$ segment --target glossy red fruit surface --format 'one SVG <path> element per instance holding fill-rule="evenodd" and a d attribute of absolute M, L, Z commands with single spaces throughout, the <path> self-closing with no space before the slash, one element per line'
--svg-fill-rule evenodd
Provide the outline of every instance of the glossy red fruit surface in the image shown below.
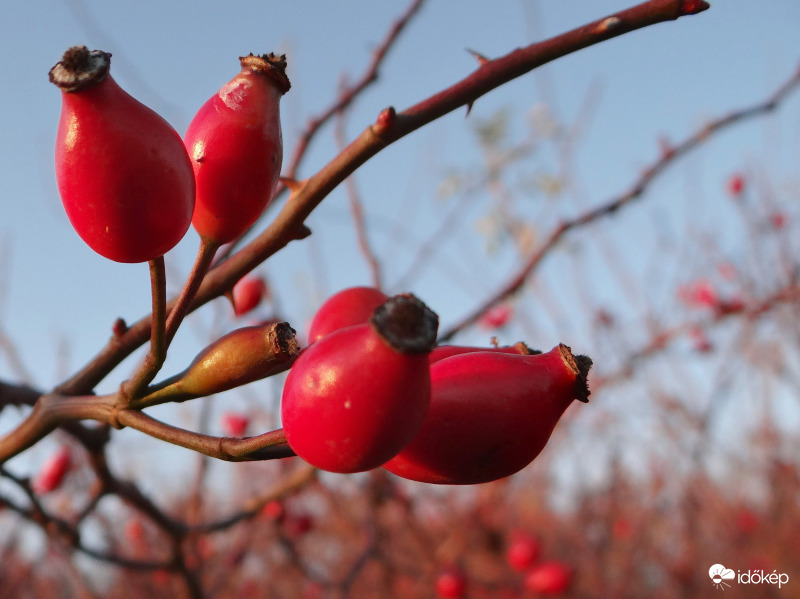
<path fill-rule="evenodd" d="M 435 342 L 438 317 L 413 296 L 394 296 L 377 308 L 368 323 L 346 327 L 324 337 L 304 350 L 291 368 L 284 386 L 281 409 L 282 422 L 288 444 L 302 459 L 323 470 L 345 473 L 363 471 L 378 467 L 396 454 L 415 434 L 425 418 L 430 398 L 430 378 L 427 354 Z"/>
<path fill-rule="evenodd" d="M 194 204 L 195 184 L 190 161 L 179 135 L 163 118 L 125 92 L 109 74 L 110 54 L 81 47 L 70 48 L 50 72 L 50 78 L 62 91 L 62 107 L 56 142 L 55 160 L 57 184 L 65 210 L 72 225 L 81 238 L 96 252 L 109 259 L 126 263 L 144 262 L 165 254 L 183 238 L 190 224 Z"/>
<path fill-rule="evenodd" d="M 285 72 L 285 57 L 272 54 L 258 56 L 252 55 L 240 58 L 241 71 L 202 106 L 191 121 L 185 136 L 185 142 L 194 170 L 197 186 L 197 194 L 192 224 L 201 237 L 209 242 L 220 245 L 234 240 L 243 234 L 260 216 L 270 201 L 280 173 L 283 152 L 279 105 L 280 98 L 291 87 Z"/>
<path fill-rule="evenodd" d="M 585 379 L 592 361 L 583 356 L 574 357 L 568 347 L 561 345 L 546 353 L 526 356 L 492 352 L 474 352 L 461 354 L 435 362 L 430 366 L 432 390 L 431 403 L 423 426 L 409 444 L 384 466 L 391 472 L 402 477 L 423 482 L 445 484 L 476 484 L 499 479 L 515 473 L 530 463 L 544 447 L 560 417 L 574 399 L 586 400 L 589 394 Z"/>
<path fill-rule="evenodd" d="M 340 291 L 331 296 L 319 307 L 314 316 L 309 327 L 309 343 L 316 341 L 328 334 L 342 328 L 367 322 L 373 311 L 376 307 L 386 301 L 389 297 L 378 289 L 370 287 L 352 287 Z"/>
<path fill-rule="evenodd" d="M 436 347 L 429 356 L 429 361 L 432 363 L 452 356 L 467 353 L 480 352 L 490 352 L 505 353 L 519 355 L 530 355 L 542 353 L 536 350 L 531 350 L 524 342 L 519 342 L 511 346 L 484 347 L 474 346 L 441 345 Z"/>
<path fill-rule="evenodd" d="M 563 593 L 569 588 L 572 577 L 572 571 L 568 566 L 559 561 L 553 560 L 551 561 L 543 562 L 533 567 L 526 575 L 524 581 L 525 588 L 529 591 L 545 595 L 558 595 Z"/>

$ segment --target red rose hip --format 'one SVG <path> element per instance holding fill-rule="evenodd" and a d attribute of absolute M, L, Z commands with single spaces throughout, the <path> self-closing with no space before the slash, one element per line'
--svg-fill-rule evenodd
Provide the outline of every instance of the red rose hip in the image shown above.
<path fill-rule="evenodd" d="M 525 576 L 524 583 L 526 590 L 543 595 L 559 595 L 565 592 L 570 586 L 572 579 L 572 571 L 568 566 L 559 561 L 551 560 L 552 561 L 543 562 L 533 567 Z"/>
<path fill-rule="evenodd" d="M 375 310 L 369 322 L 344 328 L 324 337 L 304 350 L 291 368 L 284 386 L 281 409 L 282 422 L 288 444 L 302 459 L 323 470 L 344 473 L 365 471 L 379 466 L 397 454 L 418 430 L 425 417 L 430 398 L 430 379 L 427 355 L 435 342 L 438 317 L 414 296 L 400 295 L 389 299 Z"/>
<path fill-rule="evenodd" d="M 61 447 L 55 453 L 51 454 L 43 464 L 41 469 L 33 480 L 32 485 L 33 490 L 40 494 L 48 493 L 55 490 L 61 485 L 64 478 L 72 466 L 71 451 L 66 447 Z"/>
<path fill-rule="evenodd" d="M 254 275 L 247 275 L 238 281 L 234 286 L 231 295 L 233 303 L 235 316 L 240 317 L 245 315 L 255 309 L 264 299 L 269 297 L 269 289 L 265 280 L 261 277 Z"/>
<path fill-rule="evenodd" d="M 188 230 L 194 205 L 195 184 L 190 161 L 179 135 L 163 118 L 125 92 L 109 74 L 111 54 L 77 45 L 68 50 L 50 72 L 50 80 L 62 90 L 62 107 L 56 142 L 55 160 L 57 185 L 69 220 L 81 238 L 96 252 L 109 259 L 126 263 L 144 262 L 162 256 L 179 242 Z"/>
<path fill-rule="evenodd" d="M 568 346 L 561 345 L 546 353 L 526 356 L 495 352 L 473 352 L 456 355 L 431 364 L 431 402 L 425 421 L 417 434 L 403 450 L 384 467 L 398 476 L 423 482 L 445 484 L 474 484 L 492 481 L 511 475 L 528 465 L 543 449 L 560 417 L 575 398 L 586 402 L 589 393 L 585 379 L 592 361 L 584 356 L 573 356 Z"/>
<path fill-rule="evenodd" d="M 532 535 L 521 531 L 516 531 L 513 535 L 510 543 L 507 548 L 505 557 L 507 562 L 511 568 L 517 571 L 524 571 L 534 564 L 538 558 L 540 551 L 540 545 L 538 539 Z"/>
<path fill-rule="evenodd" d="M 523 342 L 518 342 L 511 346 L 501 346 L 485 347 L 473 346 L 441 345 L 437 346 L 429 355 L 429 360 L 431 364 L 453 356 L 466 353 L 483 352 L 494 352 L 511 354 L 516 355 L 529 355 L 540 354 L 540 351 L 531 349 Z"/>
<path fill-rule="evenodd" d="M 191 158 L 197 185 L 197 197 L 192 223 L 197 232 L 208 244 L 219 245 L 233 241 L 240 236 L 259 218 L 271 199 L 280 171 L 283 153 L 279 106 L 280 99 L 291 87 L 285 72 L 285 57 L 272 54 L 257 56 L 251 54 L 240 58 L 241 71 L 202 106 L 191 121 L 185 136 L 185 144 Z"/>
<path fill-rule="evenodd" d="M 459 599 L 465 595 L 467 584 L 465 576 L 461 569 L 454 567 L 450 567 L 441 571 L 438 575 L 435 582 L 435 588 L 437 596 L 443 599 Z"/>
<path fill-rule="evenodd" d="M 329 297 L 318 309 L 313 318 L 309 328 L 309 343 L 316 341 L 328 334 L 342 328 L 367 322 L 375 308 L 390 298 L 378 289 L 370 287 L 352 287 L 340 291 Z"/>

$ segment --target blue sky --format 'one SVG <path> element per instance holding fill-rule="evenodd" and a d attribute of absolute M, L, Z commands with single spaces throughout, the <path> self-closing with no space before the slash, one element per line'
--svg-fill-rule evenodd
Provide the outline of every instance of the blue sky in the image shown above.
<path fill-rule="evenodd" d="M 0 97 L 0 190 L 4 209 L 0 227 L 0 321 L 40 386 L 48 387 L 89 359 L 109 337 L 111 324 L 118 315 L 134 321 L 150 309 L 147 266 L 114 264 L 94 254 L 74 234 L 60 206 L 52 168 L 53 144 L 60 106 L 60 93 L 47 81 L 47 72 L 67 47 L 77 43 L 112 52 L 112 74 L 125 89 L 163 115 L 183 134 L 195 110 L 239 69 L 237 57 L 248 52 L 286 52 L 293 87 L 282 103 L 286 155 L 308 118 L 328 106 L 344 73 L 357 78 L 391 21 L 403 10 L 405 3 L 239 2 L 234 5 L 201 1 L 75 1 L 8 4 L 0 21 L 3 91 Z M 493 93 L 477 103 L 467 121 L 462 111 L 407 137 L 371 161 L 358 173 L 376 248 L 387 261 L 389 282 L 398 277 L 411 257 L 414 242 L 383 236 L 398 222 L 422 239 L 443 212 L 435 203 L 435 189 L 453 167 L 470 169 L 481 164 L 471 124 L 507 108 L 513 128 L 520 128 L 530 107 L 544 102 L 565 124 L 592 110 L 576 157 L 587 202 L 598 202 L 627 187 L 638 171 L 657 156 L 657 140 L 662 134 L 678 141 L 706 119 L 762 98 L 800 64 L 797 31 L 800 24 L 800 4 L 794 0 L 771 1 L 719 0 L 705 14 L 655 26 L 566 57 Z M 605 0 L 484 2 L 430 0 L 386 61 L 379 83 L 360 98 L 347 124 L 351 139 L 388 104 L 402 110 L 466 76 L 476 66 L 466 47 L 492 57 L 629 6 L 626 2 Z M 324 295 L 347 285 L 368 283 L 367 271 L 355 247 L 343 191 L 335 191 L 308 223 L 316 234 L 307 242 L 294 244 L 264 269 L 281 295 L 283 313 L 299 330 Z M 779 148 L 766 135 L 772 130 L 756 124 L 722 137 L 700 166 L 706 185 L 719 191 L 726 174 L 757 156 L 778 178 L 790 178 L 800 158 L 798 104 L 795 98 L 776 118 Z M 462 272 L 470 272 L 454 247 L 448 262 L 430 268 L 413 282 L 413 290 L 440 312 L 444 323 L 455 321 L 489 288 L 514 269 L 511 257 L 488 267 L 486 280 L 453 286 L 446 264 L 456 263 Z M 214 330 L 232 325 L 220 300 L 180 336 L 165 373 L 182 368 Z M 173 290 L 190 266 L 197 240 L 192 230 L 167 260 Z M 302 175 L 312 174 L 337 152 L 329 127 L 306 158 Z M 682 191 L 682 179 L 676 176 L 652 193 L 669 210 L 663 195 Z M 0 358 L 0 376 L 9 377 L 8 364 Z M 414 205 L 414 214 L 403 214 L 397 207 Z M 125 375 L 111 375 L 111 389 Z"/>

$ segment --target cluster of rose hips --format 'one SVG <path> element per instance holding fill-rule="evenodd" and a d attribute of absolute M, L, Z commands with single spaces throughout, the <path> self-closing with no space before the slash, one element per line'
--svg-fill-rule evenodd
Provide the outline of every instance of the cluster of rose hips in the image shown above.
<path fill-rule="evenodd" d="M 575 357 L 563 344 L 546 353 L 534 352 L 522 343 L 506 347 L 435 346 L 438 317 L 412 294 L 389 297 L 374 288 L 354 287 L 335 294 L 320 307 L 309 326 L 309 346 L 302 351 L 289 372 L 283 391 L 281 414 L 287 442 L 300 457 L 323 470 L 345 473 L 363 471 L 382 466 L 398 476 L 417 481 L 442 484 L 477 484 L 511 475 L 530 463 L 543 448 L 559 418 L 574 399 L 587 399 L 586 376 L 591 361 L 582 356 Z"/>
<path fill-rule="evenodd" d="M 320 469 L 344 474 L 384 467 L 396 475 L 417 481 L 445 484 L 476 484 L 508 476 L 530 463 L 543 448 L 559 418 L 574 399 L 586 401 L 588 394 L 586 379 L 591 362 L 562 344 L 545 353 L 531 351 L 524 345 L 485 348 L 436 345 L 438 316 L 412 294 L 389 297 L 376 289 L 358 287 L 334 295 L 319 310 L 311 323 L 309 345 L 296 357 L 285 383 L 280 411 L 287 443 L 297 455 Z M 278 100 L 290 88 L 284 56 L 270 55 L 241 57 L 241 71 L 198 110 L 183 140 L 165 120 L 122 90 L 109 74 L 110 53 L 73 46 L 50 72 L 50 79 L 62 89 L 63 103 L 56 144 L 56 175 L 61 198 L 72 225 L 88 245 L 103 256 L 123 263 L 156 260 L 178 243 L 192 224 L 201 238 L 201 246 L 213 249 L 237 239 L 260 217 L 272 197 L 283 159 Z M 150 394 L 176 401 L 221 392 L 275 373 L 267 355 L 273 329 L 256 326 L 234 330 L 205 349 L 186 370 Z M 232 292 L 241 314 L 267 292 L 266 287 Z M 230 421 L 230 428 L 243 432 L 248 423 Z M 283 341 L 294 332 L 283 322 Z"/>
<path fill-rule="evenodd" d="M 111 54 L 78 46 L 69 49 L 50 72 L 50 80 L 62 90 L 62 108 L 56 143 L 56 178 L 62 201 L 73 228 L 92 249 L 107 258 L 125 263 L 144 262 L 162 256 L 182 240 L 191 223 L 203 241 L 215 247 L 236 240 L 260 217 L 272 197 L 282 162 L 282 139 L 278 100 L 290 88 L 284 56 L 269 55 L 240 57 L 241 71 L 202 106 L 191 122 L 183 140 L 167 121 L 124 91 L 109 74 Z"/>
<path fill-rule="evenodd" d="M 511 569 L 522 575 L 522 588 L 539 596 L 557 596 L 563 594 L 571 586 L 573 575 L 572 569 L 562 561 L 553 559 L 540 561 L 541 546 L 538 538 L 524 531 L 514 531 L 505 552 L 505 560 Z M 463 569 L 456 566 L 449 566 L 440 571 L 435 581 L 435 589 L 437 596 L 443 599 L 459 599 L 465 596 L 469 586 L 468 575 Z"/>

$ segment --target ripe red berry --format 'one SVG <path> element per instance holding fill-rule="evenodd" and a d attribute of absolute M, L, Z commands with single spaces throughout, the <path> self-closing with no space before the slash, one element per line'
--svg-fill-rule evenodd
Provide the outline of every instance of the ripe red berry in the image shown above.
<path fill-rule="evenodd" d="M 534 593 L 549 595 L 557 595 L 566 591 L 570 585 L 572 577 L 572 573 L 571 569 L 560 561 L 552 560 L 535 565 L 525 576 L 524 585 L 526 589 Z"/>
<path fill-rule="evenodd" d="M 32 489 L 38 493 L 44 494 L 55 490 L 61 485 L 65 476 L 70 469 L 71 465 L 71 455 L 70 450 L 66 447 L 61 447 L 54 453 L 49 456 L 43 464 L 39 472 L 32 482 Z"/>
<path fill-rule="evenodd" d="M 511 542 L 506 551 L 506 560 L 510 567 L 517 571 L 524 571 L 533 565 L 539 557 L 540 549 L 540 545 L 538 539 L 532 535 L 521 531 L 513 534 Z"/>
<path fill-rule="evenodd" d="M 496 329 L 505 326 L 513 316 L 513 307 L 508 304 L 501 304 L 494 306 L 485 312 L 481 316 L 478 321 L 479 326 L 486 329 Z"/>
<path fill-rule="evenodd" d="M 728 193 L 735 198 L 740 196 L 743 192 L 745 187 L 745 180 L 743 176 L 739 174 L 733 174 L 728 180 L 727 185 Z"/>
<path fill-rule="evenodd" d="M 285 57 L 272 54 L 257 56 L 251 54 L 240 58 L 241 71 L 201 106 L 189 126 L 184 140 L 194 169 L 197 186 L 197 195 L 192 224 L 203 239 L 212 244 L 219 245 L 232 241 L 240 236 L 259 218 L 270 201 L 280 172 L 283 154 L 279 101 L 291 86 L 285 72 L 286 64 Z"/>
<path fill-rule="evenodd" d="M 68 50 L 50 72 L 50 80 L 62 90 L 62 107 L 56 142 L 55 162 L 57 183 L 64 208 L 72 225 L 81 238 L 96 252 L 112 260 L 128 263 L 148 261 L 163 255 L 181 240 L 189 227 L 194 204 L 195 184 L 190 161 L 179 135 L 163 118 L 122 90 L 109 74 L 110 54 L 77 46 Z"/>
<path fill-rule="evenodd" d="M 285 515 L 285 510 L 283 504 L 280 500 L 275 499 L 267 502 L 261 509 L 260 514 L 269 520 L 282 521 Z"/>
<path fill-rule="evenodd" d="M 414 296 L 400 295 L 389 299 L 375 310 L 368 323 L 346 327 L 328 335 L 306 348 L 292 366 L 284 386 L 281 409 L 283 426 L 288 444 L 302 458 L 318 468 L 341 473 L 365 471 L 379 466 L 395 455 L 416 433 L 423 421 L 430 400 L 430 378 L 427 355 L 435 342 L 438 317 Z"/>
<path fill-rule="evenodd" d="M 233 287 L 232 296 L 234 308 L 234 312 L 237 317 L 245 315 L 254 309 L 263 300 L 268 297 L 269 293 L 267 285 L 264 279 L 258 276 L 252 275 L 248 275 L 239 280 Z"/>
<path fill-rule="evenodd" d="M 568 347 L 561 345 L 546 353 L 526 356 L 492 352 L 463 353 L 431 364 L 431 401 L 427 416 L 419 432 L 403 450 L 384 466 L 391 472 L 402 477 L 423 482 L 445 484 L 474 484 L 491 481 L 511 475 L 529 464 L 544 447 L 560 417 L 575 398 L 585 402 L 589 394 L 586 379 L 591 362 L 586 356 L 573 356 Z"/>
<path fill-rule="evenodd" d="M 706 307 L 715 308 L 719 306 L 720 302 L 720 298 L 711 282 L 706 279 L 698 279 L 689 284 L 683 285 L 678 289 L 678 294 L 679 298 L 689 305 L 695 307 Z"/>
<path fill-rule="evenodd" d="M 309 327 L 309 343 L 316 341 L 336 330 L 346 327 L 367 322 L 376 307 L 386 301 L 389 297 L 378 289 L 367 287 L 352 287 L 340 291 L 331 296 L 319 307 L 314 316 Z"/>
<path fill-rule="evenodd" d="M 435 584 L 435 589 L 438 596 L 444 599 L 458 599 L 464 596 L 466 589 L 466 579 L 463 573 L 459 568 L 445 568 L 437 577 Z"/>
<path fill-rule="evenodd" d="M 231 412 L 227 412 L 222 415 L 222 427 L 226 435 L 230 437 L 244 437 L 250 419 L 245 415 Z"/>

